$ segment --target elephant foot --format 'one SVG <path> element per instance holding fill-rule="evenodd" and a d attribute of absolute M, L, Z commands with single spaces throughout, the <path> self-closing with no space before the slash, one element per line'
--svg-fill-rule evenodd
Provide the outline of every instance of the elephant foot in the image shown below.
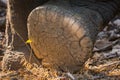
<path fill-rule="evenodd" d="M 38 59 L 41 59 L 41 62 L 44 67 L 49 67 L 54 68 L 60 70 L 74 72 L 80 70 L 84 63 L 92 54 L 92 50 L 94 41 L 98 32 L 98 30 L 101 25 L 102 20 L 100 15 L 98 13 L 88 9 L 80 7 L 77 13 L 74 8 L 69 7 L 67 8 L 69 9 L 54 5 L 44 5 L 46 6 L 42 6 L 38 7 L 31 12 L 28 18 L 28 34 L 29 38 L 32 42 L 30 43 L 32 50 L 33 48 L 34 53 Z M 98 23 L 97 25 L 94 23 Z"/>

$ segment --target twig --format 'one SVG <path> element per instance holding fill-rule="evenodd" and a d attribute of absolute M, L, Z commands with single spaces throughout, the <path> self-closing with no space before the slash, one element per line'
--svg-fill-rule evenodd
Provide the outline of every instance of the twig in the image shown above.
<path fill-rule="evenodd" d="M 67 76 L 72 80 L 76 80 L 74 76 L 69 72 L 65 74 L 67 75 L 65 76 Z"/>
<path fill-rule="evenodd" d="M 88 60 L 85 65 L 85 69 L 91 70 L 97 72 L 105 71 L 106 70 L 110 70 L 116 67 L 116 65 L 120 64 L 120 61 L 110 62 L 108 62 L 108 63 L 96 66 L 92 66 L 91 64 L 93 63 L 92 60 Z"/>
<path fill-rule="evenodd" d="M 120 69 L 115 69 L 110 71 L 106 74 L 109 76 L 120 76 Z"/>

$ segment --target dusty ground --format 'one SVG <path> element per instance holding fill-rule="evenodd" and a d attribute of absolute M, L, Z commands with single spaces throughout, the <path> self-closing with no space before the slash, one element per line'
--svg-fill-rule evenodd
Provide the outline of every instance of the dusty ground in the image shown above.
<path fill-rule="evenodd" d="M 22 53 L 14 54 L 18 52 L 13 52 L 9 51 L 5 52 L 4 47 L 4 34 L 5 26 L 4 28 L 5 20 L 5 8 L 0 8 L 0 80 L 119 80 L 120 78 L 120 15 L 116 16 L 113 20 L 112 19 L 109 23 L 104 29 L 104 30 L 99 33 L 94 48 L 93 52 L 94 54 L 92 58 L 88 59 L 85 64 L 83 68 L 83 70 L 79 71 L 76 73 L 72 74 L 68 72 L 58 72 L 54 70 L 43 68 L 42 66 L 38 66 L 34 64 L 29 64 L 25 59 L 23 54 Z M 18 65 L 19 65 L 19 69 L 14 70 L 4 71 L 2 69 L 2 62 L 3 56 L 8 56 L 5 58 L 10 58 L 10 62 L 11 61 L 17 57 L 19 57 L 19 59 L 23 61 L 20 62 L 19 60 L 18 62 L 25 65 L 21 66 L 22 65 L 17 64 L 17 59 L 15 65 Z M 10 53 L 8 54 L 4 54 L 4 52 L 6 53 Z M 14 57 L 10 56 L 13 55 L 14 55 Z M 10 66 L 9 68 L 11 68 Z"/>

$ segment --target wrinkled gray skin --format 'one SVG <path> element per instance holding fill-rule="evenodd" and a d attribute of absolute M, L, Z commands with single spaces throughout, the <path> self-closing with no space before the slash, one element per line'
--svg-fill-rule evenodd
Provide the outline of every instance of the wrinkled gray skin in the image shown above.
<path fill-rule="evenodd" d="M 8 1 L 9 19 L 11 27 L 20 35 L 19 38 L 18 35 L 17 36 L 13 30 L 12 34 L 13 33 L 15 37 L 13 41 L 12 39 L 13 43 L 12 41 L 14 49 L 17 50 L 21 47 L 25 46 L 23 42 L 23 41 L 21 41 L 20 36 L 25 40 L 24 41 L 26 41 L 28 39 L 27 34 L 27 18 L 29 14 L 34 8 L 47 2 L 48 1 L 50 0 L 10 0 Z M 102 15 L 104 22 L 104 23 L 109 21 L 117 12 L 119 7 L 120 1 L 120 0 L 69 0 L 72 7 L 73 6 L 80 6 L 88 8 L 96 11 Z M 56 1 L 58 1 L 56 0 L 54 0 Z M 59 1 L 61 0 L 58 0 Z"/>
<path fill-rule="evenodd" d="M 36 7 L 42 5 L 50 0 L 8 0 L 8 11 L 10 22 L 11 27 L 15 28 L 14 29 L 24 40 L 25 42 L 28 39 L 27 34 L 27 18 L 30 12 Z M 120 3 L 120 0 L 68 0 L 72 7 L 73 6 L 85 7 L 93 10 L 96 11 L 102 16 L 104 23 L 107 23 L 110 19 L 114 17 L 114 16 L 118 11 Z M 14 49 L 18 49 L 21 45 L 21 47 L 24 46 L 25 46 L 23 42 L 24 41 L 20 41 L 22 40 L 18 37 L 17 36 L 14 32 L 13 30 L 13 33 L 15 37 L 12 43 L 13 43 Z M 7 42 L 8 46 L 10 43 L 9 43 L 11 40 Z M 55 0 L 54 0 L 53 1 L 58 1 Z M 58 0 L 59 2 L 61 0 Z"/>
<path fill-rule="evenodd" d="M 79 6 L 83 6 L 90 9 L 94 10 L 100 13 L 102 16 L 104 20 L 104 22 L 108 23 L 108 21 L 113 17 L 113 13 L 114 15 L 119 11 L 120 5 L 120 0 L 73 0 L 75 1 L 71 0 L 70 0 L 71 2 L 71 4 Z"/>
<path fill-rule="evenodd" d="M 10 29 L 8 26 L 6 32 L 7 34 L 7 30 L 9 32 L 11 28 L 11 34 L 8 34 L 7 37 L 6 46 L 11 46 L 13 50 L 21 51 L 25 53 L 29 53 L 29 51 L 25 44 L 25 41 L 28 40 L 28 36 L 27 23 L 27 19 L 31 11 L 37 7 L 46 4 L 49 0 L 8 0 L 8 21 L 10 25 Z M 86 13 L 88 10 L 88 13 L 85 14 L 89 15 L 89 12 L 90 10 L 90 15 L 94 21 L 96 18 L 91 13 L 93 13 L 98 16 L 103 20 L 98 20 L 99 23 L 96 24 L 102 25 L 101 28 L 103 28 L 102 26 L 106 24 L 110 20 L 118 13 L 120 5 L 120 0 L 65 0 L 69 6 L 69 10 L 71 9 L 75 10 L 73 11 L 78 14 L 78 16 L 80 15 L 79 12 L 81 13 L 83 11 L 79 11 L 81 10 L 80 7 L 82 7 L 86 9 Z M 88 27 L 89 30 L 87 31 L 92 32 L 89 34 L 93 34 L 95 36 L 99 31 L 99 29 L 96 33 L 96 29 L 94 34 L 94 28 L 93 31 Z M 54 4 L 61 2 L 63 0 L 50 0 Z M 94 42 L 95 38 L 96 37 L 92 37 L 92 35 L 88 36 L 93 39 Z M 64 2 L 62 5 L 63 7 L 67 5 Z M 58 65 L 60 61 L 58 59 Z M 82 62 L 83 65 L 84 61 L 84 59 Z M 86 22 L 86 18 L 82 20 L 85 20 Z M 74 67 L 76 68 L 76 66 L 71 66 Z M 89 21 L 87 24 L 88 25 Z M 87 45 L 86 42 L 85 44 Z M 84 54 L 83 56 L 85 57 Z M 68 65 L 67 62 L 66 64 Z M 37 34 L 39 34 L 38 32 Z M 89 55 L 88 57 L 90 57 Z M 83 42 L 84 44 L 84 41 Z M 37 45 L 37 42 L 36 43 Z"/>

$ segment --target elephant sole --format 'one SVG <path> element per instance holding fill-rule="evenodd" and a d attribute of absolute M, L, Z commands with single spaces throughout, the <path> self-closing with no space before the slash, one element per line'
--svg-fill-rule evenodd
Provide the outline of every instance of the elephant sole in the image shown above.
<path fill-rule="evenodd" d="M 93 42 L 94 42 L 92 38 L 96 37 L 98 25 L 97 27 L 88 17 L 88 12 L 95 13 L 85 8 L 82 8 L 81 6 L 79 14 L 75 12 L 70 9 L 64 8 L 60 6 L 54 5 L 43 5 L 45 6 L 40 6 L 34 9 L 30 14 L 28 18 L 28 25 L 27 23 L 28 29 L 28 34 L 29 38 L 32 42 L 30 44 L 37 58 L 41 60 L 43 66 L 46 67 L 50 67 L 61 70 L 66 71 L 74 72 L 78 70 L 82 67 L 84 63 L 92 54 Z M 98 16 L 95 18 L 99 18 L 99 16 Z M 86 13 L 87 11 L 87 15 Z"/>

